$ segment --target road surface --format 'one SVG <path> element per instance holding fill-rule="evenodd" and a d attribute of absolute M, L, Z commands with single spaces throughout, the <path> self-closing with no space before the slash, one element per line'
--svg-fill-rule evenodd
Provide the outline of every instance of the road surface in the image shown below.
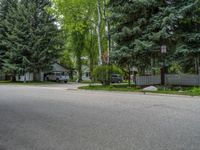
<path fill-rule="evenodd" d="M 79 91 L 72 88 L 67 88 L 68 85 L 62 86 L 57 86 L 53 87 L 53 85 L 44 87 L 38 86 L 24 86 L 0 85 L 0 150 L 200 150 L 200 98 L 185 97 L 179 96 L 165 96 L 110 92 Z"/>

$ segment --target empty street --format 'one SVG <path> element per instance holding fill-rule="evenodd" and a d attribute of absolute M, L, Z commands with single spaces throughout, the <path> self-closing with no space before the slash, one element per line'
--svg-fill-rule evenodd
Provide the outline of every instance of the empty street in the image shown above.
<path fill-rule="evenodd" d="M 52 85 L 46 86 L 31 86 L 9 85 L 0 85 L 0 150 L 200 150 L 200 97 L 195 97 L 174 96 L 152 95 L 148 95 L 133 93 L 84 91 L 80 90 L 76 90 L 75 85 L 66 85 L 62 84 L 57 86 Z"/>

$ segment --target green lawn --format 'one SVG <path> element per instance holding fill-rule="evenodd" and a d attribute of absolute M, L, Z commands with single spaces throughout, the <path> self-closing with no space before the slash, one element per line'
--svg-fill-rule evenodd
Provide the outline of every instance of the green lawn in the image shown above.
<path fill-rule="evenodd" d="M 108 86 L 96 85 L 91 85 L 87 86 L 83 86 L 78 89 L 93 90 L 97 90 L 112 91 L 120 91 L 133 92 L 140 91 L 140 89 L 135 87 L 136 86 L 132 86 L 130 87 L 126 85 L 112 85 Z"/>
<path fill-rule="evenodd" d="M 170 88 L 158 87 L 159 90 L 155 92 L 149 91 L 145 92 L 145 93 L 151 93 L 168 94 L 183 95 L 196 96 L 200 96 L 200 88 L 196 87 L 197 88 L 193 87 L 174 87 Z M 87 86 L 83 86 L 78 89 L 90 90 L 94 90 L 111 91 L 115 91 L 132 92 L 140 92 L 144 93 L 144 92 L 140 87 L 137 87 L 133 85 L 130 87 L 127 85 L 113 85 L 109 86 L 95 85 L 91 85 Z"/>
<path fill-rule="evenodd" d="M 39 85 L 50 84 L 54 84 L 57 82 L 51 82 L 47 81 L 41 82 L 25 82 L 27 83 L 22 82 L 18 82 L 6 81 L 0 81 L 0 85 L 3 84 L 10 85 L 8 84 L 12 85 L 10 84 L 19 85 Z"/>

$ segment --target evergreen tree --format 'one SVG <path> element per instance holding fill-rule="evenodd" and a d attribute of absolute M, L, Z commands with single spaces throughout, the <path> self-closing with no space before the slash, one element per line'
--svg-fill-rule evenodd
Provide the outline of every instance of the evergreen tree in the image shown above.
<path fill-rule="evenodd" d="M 5 36 L 6 31 L 6 27 L 3 25 L 3 21 L 4 21 L 8 12 L 10 8 L 16 7 L 17 0 L 1 0 L 0 3 L 0 70 L 2 70 L 5 58 L 5 54 L 7 50 L 7 46 L 6 45 L 2 43 L 2 41 Z"/>
<path fill-rule="evenodd" d="M 182 61 L 180 61 L 184 71 L 188 71 L 192 72 L 199 73 L 200 61 L 200 1 L 198 0 L 185 0 L 179 10 L 179 16 L 181 16 L 178 22 L 177 37 L 178 42 L 176 48 L 176 52 L 177 58 Z"/>
<path fill-rule="evenodd" d="M 146 69 L 157 61 L 157 65 L 160 61 L 164 61 L 162 59 L 160 50 L 162 45 L 167 45 L 167 57 L 169 65 L 178 59 L 182 61 L 182 66 L 186 68 L 192 68 L 191 63 L 193 65 L 192 61 L 195 62 L 195 70 L 197 71 L 199 67 L 199 32 L 200 28 L 199 21 L 199 0 L 165 0 L 161 1 L 157 0 L 144 0 L 140 1 L 132 0 L 117 1 L 111 0 L 110 3 L 110 9 L 112 14 L 111 21 L 112 19 L 113 38 L 115 42 L 115 47 L 113 53 L 113 57 L 118 63 L 127 65 L 132 64 L 136 65 L 142 74 L 143 74 Z"/>
<path fill-rule="evenodd" d="M 166 45 L 168 53 L 168 65 L 172 65 L 175 61 L 182 65 L 185 72 L 194 72 L 193 66 L 195 66 L 197 72 L 199 64 L 199 37 L 198 39 L 199 31 L 199 22 L 196 20 L 199 20 L 199 0 L 183 0 L 179 1 L 171 0 L 169 1 L 163 1 L 160 6 L 158 13 L 152 16 L 149 25 L 147 29 L 147 34 L 143 36 L 145 36 L 146 40 L 153 42 L 158 51 L 161 45 Z"/>
<path fill-rule="evenodd" d="M 112 14 L 111 18 L 112 22 L 112 31 L 113 33 L 112 38 L 114 39 L 115 43 L 115 47 L 112 54 L 113 58 L 120 64 L 128 66 L 130 68 L 133 64 L 136 65 L 142 70 L 146 69 L 144 68 L 149 65 L 148 58 L 150 58 L 148 53 L 151 49 L 153 45 L 151 44 L 153 43 L 143 41 L 143 36 L 145 33 L 150 19 L 157 9 L 158 6 L 157 1 L 153 0 L 147 0 L 141 1 L 131 0 L 133 1 L 128 0 L 120 1 L 122 0 L 114 1 L 116 0 L 111 0 L 110 3 L 110 10 Z"/>
<path fill-rule="evenodd" d="M 2 42 L 8 49 L 6 53 L 7 58 L 4 67 L 7 71 L 10 71 L 14 73 L 23 71 L 24 72 L 30 71 L 34 73 L 34 80 L 39 80 L 39 72 L 50 67 L 51 64 L 57 59 L 63 43 L 62 42 L 58 28 L 55 23 L 55 18 L 47 12 L 47 7 L 51 6 L 50 0 L 22 0 L 17 2 L 17 7 L 10 8 L 7 14 L 5 19 L 2 24 L 6 27 L 6 32 Z"/>

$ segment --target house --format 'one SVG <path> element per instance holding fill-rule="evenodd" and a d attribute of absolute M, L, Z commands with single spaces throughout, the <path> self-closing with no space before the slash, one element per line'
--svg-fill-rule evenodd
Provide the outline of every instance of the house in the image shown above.
<path fill-rule="evenodd" d="M 16 75 L 16 81 L 19 82 L 23 82 L 25 81 L 30 82 L 28 81 L 33 81 L 33 73 L 28 72 L 24 75 Z"/>
<path fill-rule="evenodd" d="M 70 71 L 64 67 L 60 64 L 59 63 L 55 63 L 52 65 L 52 69 L 48 72 L 62 72 L 67 73 Z"/>
<path fill-rule="evenodd" d="M 64 67 L 60 64 L 58 63 L 54 63 L 52 66 L 51 70 L 46 71 L 43 76 L 44 77 L 43 80 L 47 80 L 46 77 L 49 73 L 62 73 L 64 75 L 69 76 L 69 70 Z"/>
<path fill-rule="evenodd" d="M 82 68 L 82 80 L 85 81 L 90 81 L 91 79 L 91 75 L 89 67 L 85 65 L 83 65 Z"/>
<path fill-rule="evenodd" d="M 61 72 L 67 74 L 68 74 L 69 70 L 68 70 L 58 63 L 54 63 L 53 65 L 52 63 L 52 66 L 50 70 L 46 70 L 42 72 L 40 72 L 40 81 L 44 81 L 46 77 L 46 76 L 48 73 L 57 72 Z M 22 82 L 26 81 L 30 82 L 28 81 L 33 81 L 33 73 L 29 72 L 28 72 L 24 75 L 17 75 L 16 77 L 16 81 Z"/>

